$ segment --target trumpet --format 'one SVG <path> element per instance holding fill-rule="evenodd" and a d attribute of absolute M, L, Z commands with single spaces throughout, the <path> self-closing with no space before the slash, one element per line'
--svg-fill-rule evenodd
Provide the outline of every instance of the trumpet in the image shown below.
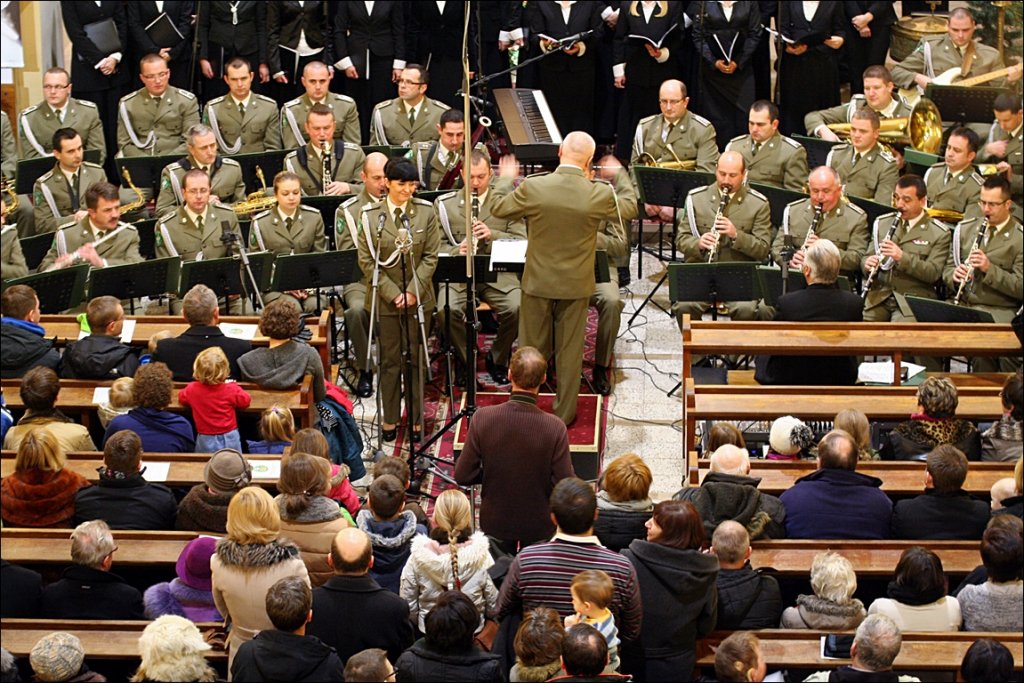
<path fill-rule="evenodd" d="M 121 206 L 119 210 L 121 216 L 141 208 L 145 205 L 146 201 L 144 196 L 140 190 L 133 184 L 131 176 L 127 167 L 123 167 L 122 172 L 122 176 L 129 187 L 136 195 L 136 200 Z"/>
<path fill-rule="evenodd" d="M 823 218 L 823 204 L 819 204 L 814 207 L 814 214 L 800 251 L 805 252 L 811 239 L 815 236 L 818 229 Z"/>
<path fill-rule="evenodd" d="M 274 207 L 277 203 L 276 197 L 272 195 L 267 196 L 267 188 L 264 174 L 261 167 L 258 164 L 255 168 L 255 173 L 261 185 L 261 189 L 248 194 L 246 199 L 235 203 L 232 208 L 236 215 L 246 215 Z"/>
<path fill-rule="evenodd" d="M 968 284 L 973 282 L 974 265 L 969 263 L 967 273 L 961 282 L 953 301 L 953 305 L 960 305 L 964 294 Z M 989 221 L 986 217 L 979 227 L 975 241 L 971 251 L 980 249 L 982 245 L 989 226 Z"/>
<path fill-rule="evenodd" d="M 326 195 L 327 187 L 332 181 L 331 153 L 332 152 L 329 140 L 325 140 L 321 143 L 322 161 L 322 175 L 321 180 L 323 193 Z"/>
<path fill-rule="evenodd" d="M 719 218 L 723 217 L 725 209 L 731 199 L 730 194 L 731 189 L 728 185 L 722 188 L 720 204 L 713 220 L 710 231 L 714 236 L 714 242 L 708 254 L 708 264 L 712 263 L 717 258 L 720 243 L 721 235 L 717 228 L 717 222 Z"/>
<path fill-rule="evenodd" d="M 640 154 L 635 165 L 650 166 L 648 167 L 675 169 L 682 170 L 694 170 L 696 166 L 696 160 L 680 160 L 670 146 L 669 149 L 675 159 L 671 161 L 658 162 L 650 153 L 645 152 Z"/>
<path fill-rule="evenodd" d="M 921 98 L 914 106 L 909 116 L 905 117 L 880 120 L 879 137 L 880 142 L 903 147 L 908 146 L 920 151 L 936 155 L 942 144 L 942 117 L 935 104 L 927 98 Z M 827 128 L 840 137 L 849 137 L 851 126 L 850 122 L 849 123 L 828 124 Z"/>
<path fill-rule="evenodd" d="M 883 260 L 879 252 L 879 260 L 872 269 L 863 284 L 862 297 L 866 298 L 878 274 L 881 269 Z M 885 236 L 883 241 L 891 241 L 895 236 L 897 230 L 902 219 L 899 213 L 897 212 Z"/>

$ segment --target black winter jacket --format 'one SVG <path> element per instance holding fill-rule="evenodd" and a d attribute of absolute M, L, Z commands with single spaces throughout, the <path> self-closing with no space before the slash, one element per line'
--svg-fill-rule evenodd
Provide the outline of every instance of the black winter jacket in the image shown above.
<path fill-rule="evenodd" d="M 113 529 L 128 530 L 174 530 L 177 505 L 173 493 L 164 485 L 147 483 L 140 471 L 120 478 L 101 474 L 97 485 L 81 489 L 76 494 L 74 524 L 101 518 Z"/>
<path fill-rule="evenodd" d="M 470 650 L 452 654 L 442 654 L 432 649 L 426 644 L 425 639 L 420 639 L 401 655 L 395 664 L 397 671 L 396 681 L 449 681 L 504 682 L 506 678 L 500 655 L 483 651 L 474 645 Z"/>
<path fill-rule="evenodd" d="M 122 377 L 133 377 L 139 365 L 139 360 L 135 351 L 115 337 L 92 334 L 82 339 L 69 344 L 65 352 L 61 377 L 79 379 L 116 379 Z"/>
<path fill-rule="evenodd" d="M 717 577 L 718 607 L 716 630 L 747 630 L 765 628 L 776 628 L 780 622 L 783 606 L 779 585 L 775 578 L 752 569 L 748 562 L 742 569 L 721 569 Z"/>
<path fill-rule="evenodd" d="M 636 539 L 646 539 L 646 521 L 652 517 L 652 511 L 634 511 L 604 508 L 599 508 L 598 515 L 594 525 L 594 533 L 605 547 L 614 551 L 619 552 L 628 547 L 631 542 Z"/>
<path fill-rule="evenodd" d="M 53 342 L 22 325 L 17 324 L 3 323 L 0 327 L 0 346 L 3 350 L 2 359 L 0 363 L 0 378 L 7 379 L 21 378 L 30 369 L 37 366 L 48 367 L 58 372 L 62 361 L 59 352 L 53 348 Z"/>
<path fill-rule="evenodd" d="M 260 632 L 250 641 L 243 643 L 239 648 L 231 665 L 232 680 L 240 683 L 282 681 L 310 681 L 343 682 L 343 665 L 335 650 L 313 636 L 303 636 L 275 630 L 265 630 Z"/>

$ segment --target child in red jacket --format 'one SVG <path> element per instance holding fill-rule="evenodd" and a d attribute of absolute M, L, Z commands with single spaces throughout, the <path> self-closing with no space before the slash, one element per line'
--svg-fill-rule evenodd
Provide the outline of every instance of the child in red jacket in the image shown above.
<path fill-rule="evenodd" d="M 234 381 L 227 381 L 229 373 L 229 363 L 222 349 L 218 347 L 209 347 L 198 354 L 193 365 L 193 375 L 196 379 L 179 392 L 178 403 L 191 408 L 197 431 L 196 452 L 215 452 L 223 448 L 229 448 L 241 451 L 240 437 L 237 426 L 236 408 L 248 408 L 252 397 Z"/>

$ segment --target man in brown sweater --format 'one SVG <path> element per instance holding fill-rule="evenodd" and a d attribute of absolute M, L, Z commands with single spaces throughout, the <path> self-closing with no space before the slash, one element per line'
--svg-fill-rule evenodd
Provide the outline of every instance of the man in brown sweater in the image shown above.
<path fill-rule="evenodd" d="M 546 360 L 536 348 L 525 346 L 518 349 L 510 361 L 510 378 L 512 389 L 509 401 L 500 405 L 481 408 L 472 419 L 464 448 L 456 464 L 455 477 L 460 485 L 482 484 L 480 519 L 480 528 L 503 550 L 511 554 L 532 543 L 549 539 L 555 529 L 549 513 L 548 500 L 555 485 L 564 478 L 574 476 L 566 428 L 562 420 L 536 407 L 539 388 L 546 379 Z"/>

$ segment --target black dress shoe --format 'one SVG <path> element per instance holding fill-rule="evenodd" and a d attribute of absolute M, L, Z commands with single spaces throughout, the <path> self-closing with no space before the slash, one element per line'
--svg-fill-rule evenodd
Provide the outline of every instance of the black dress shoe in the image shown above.
<path fill-rule="evenodd" d="M 608 371 L 604 366 L 598 365 L 594 365 L 592 373 L 592 378 L 591 383 L 595 391 L 600 394 L 606 396 L 610 394 L 611 388 L 607 375 Z"/>
<path fill-rule="evenodd" d="M 394 427 L 390 429 L 382 429 L 381 433 L 383 441 L 387 443 L 391 443 L 395 441 L 397 437 L 397 427 Z"/>
<path fill-rule="evenodd" d="M 356 389 L 356 395 L 362 398 L 366 398 L 371 396 L 373 392 L 372 382 L 373 378 L 372 372 L 364 371 L 360 371 Z"/>
<path fill-rule="evenodd" d="M 491 353 L 488 353 L 485 358 L 485 363 L 488 371 L 495 383 L 501 385 L 509 384 L 508 371 L 508 367 L 496 363 L 493 359 Z"/>

